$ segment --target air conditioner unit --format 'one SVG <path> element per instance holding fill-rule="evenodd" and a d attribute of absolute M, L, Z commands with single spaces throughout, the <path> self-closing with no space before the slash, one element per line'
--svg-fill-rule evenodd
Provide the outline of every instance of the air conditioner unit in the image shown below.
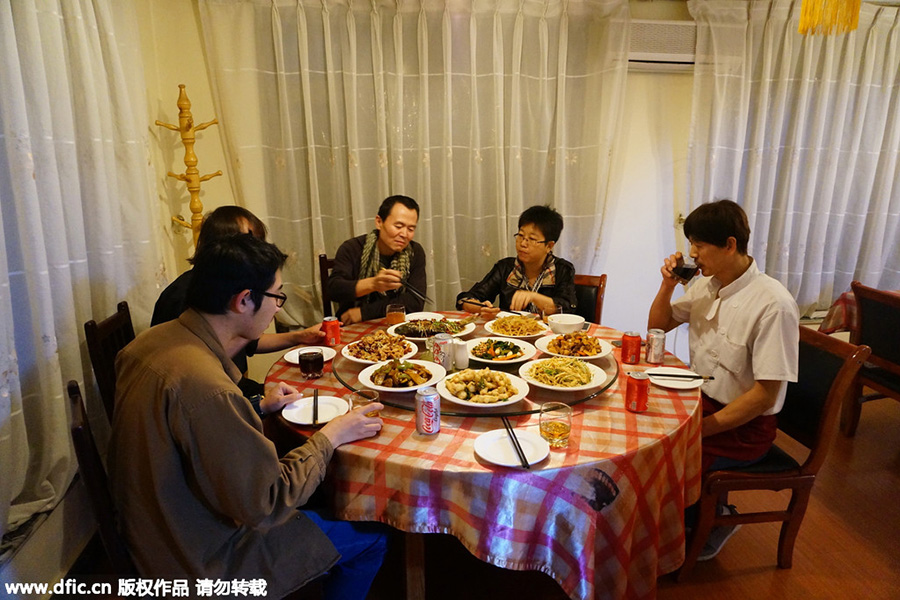
<path fill-rule="evenodd" d="M 629 70 L 636 71 L 693 71 L 696 43 L 696 23 L 691 20 L 665 20 L 631 19 L 631 36 L 629 56 Z"/>

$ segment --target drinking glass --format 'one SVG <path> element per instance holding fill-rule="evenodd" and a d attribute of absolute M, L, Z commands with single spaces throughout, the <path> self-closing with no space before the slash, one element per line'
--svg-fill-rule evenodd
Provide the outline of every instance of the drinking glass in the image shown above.
<path fill-rule="evenodd" d="M 406 318 L 406 307 L 402 304 L 391 304 L 387 306 L 386 315 L 386 322 L 388 326 L 405 322 Z"/>
<path fill-rule="evenodd" d="M 379 401 L 379 392 L 372 390 L 360 390 L 351 393 L 349 397 L 351 409 L 361 406 L 364 406 Z M 380 417 L 380 412 L 376 410 L 373 410 L 365 413 L 367 417 Z"/>
<path fill-rule="evenodd" d="M 312 348 L 304 350 L 300 350 L 298 358 L 299 365 L 302 375 L 307 379 L 314 379 L 322 376 L 324 367 L 324 356 L 322 350 L 317 348 Z"/>
<path fill-rule="evenodd" d="M 698 272 L 699 268 L 692 257 L 688 256 L 682 256 L 677 259 L 676 266 L 671 270 L 676 279 L 683 284 L 687 284 Z"/>
<path fill-rule="evenodd" d="M 563 448 L 567 447 L 571 429 L 572 409 L 569 405 L 559 402 L 546 402 L 541 406 L 539 422 L 541 437 L 548 442 L 551 448 Z"/>

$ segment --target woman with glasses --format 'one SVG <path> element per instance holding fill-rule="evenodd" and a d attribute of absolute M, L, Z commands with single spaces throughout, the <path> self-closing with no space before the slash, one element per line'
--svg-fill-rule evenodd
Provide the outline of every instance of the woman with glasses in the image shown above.
<path fill-rule="evenodd" d="M 485 319 L 493 319 L 500 310 L 524 311 L 538 313 L 563 311 L 570 312 L 574 309 L 576 301 L 574 281 L 575 269 L 571 263 L 554 255 L 552 251 L 563 229 L 563 218 L 557 211 L 549 206 L 532 206 L 524 211 L 519 218 L 517 232 L 514 237 L 517 256 L 502 259 L 495 264 L 489 273 L 469 290 L 457 295 L 457 308 L 474 313 L 480 313 Z M 499 295 L 499 307 L 492 304 Z"/>

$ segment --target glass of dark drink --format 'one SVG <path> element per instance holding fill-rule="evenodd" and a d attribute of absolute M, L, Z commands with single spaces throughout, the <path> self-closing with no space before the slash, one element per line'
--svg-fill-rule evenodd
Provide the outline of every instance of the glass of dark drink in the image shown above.
<path fill-rule="evenodd" d="M 691 257 L 686 257 L 682 256 L 677 259 L 676 266 L 672 268 L 672 272 L 676 279 L 685 285 L 698 273 L 699 268 Z"/>
<path fill-rule="evenodd" d="M 322 376 L 324 367 L 324 356 L 321 349 L 309 349 L 307 350 L 301 350 L 298 357 L 300 369 L 303 376 L 307 379 L 317 378 Z"/>

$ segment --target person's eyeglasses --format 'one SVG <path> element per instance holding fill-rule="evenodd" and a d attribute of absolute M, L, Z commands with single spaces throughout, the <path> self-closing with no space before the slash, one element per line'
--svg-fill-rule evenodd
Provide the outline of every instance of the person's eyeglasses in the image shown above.
<path fill-rule="evenodd" d="M 525 246 L 529 246 L 539 244 L 546 244 L 549 242 L 546 240 L 538 240 L 531 238 L 526 237 L 520 233 L 515 233 L 514 237 L 517 243 L 520 243 Z"/>
<path fill-rule="evenodd" d="M 270 297 L 275 299 L 276 307 L 280 308 L 284 305 L 287 300 L 286 294 L 282 293 L 277 294 L 264 291 L 259 291 L 264 296 Z"/>

